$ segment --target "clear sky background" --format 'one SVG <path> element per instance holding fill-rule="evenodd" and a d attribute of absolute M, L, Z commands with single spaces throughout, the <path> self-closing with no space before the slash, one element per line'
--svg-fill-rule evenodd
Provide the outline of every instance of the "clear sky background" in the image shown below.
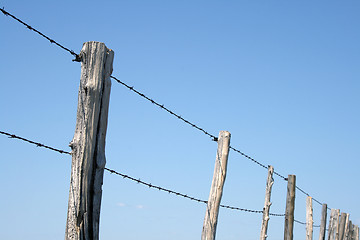
<path fill-rule="evenodd" d="M 2 0 L 0 6 L 67 47 L 78 53 L 85 41 L 102 41 L 115 52 L 113 75 L 215 135 L 222 129 L 232 133 L 231 145 L 266 165 L 271 164 L 281 175 L 296 174 L 298 185 L 318 200 L 347 213 L 355 224 L 360 224 L 359 192 L 360 120 L 360 67 L 360 1 L 344 1 L 106 1 L 24 1 Z M 72 62 L 72 56 L 10 18 L 0 14 L 0 36 L 1 106 L 0 129 L 68 151 L 75 127 L 80 64 Z M 110 103 L 106 152 L 108 167 L 142 180 L 202 199 L 207 200 L 213 173 L 217 144 L 208 137 L 158 108 L 117 83 L 113 82 Z M 0 135 L 1 166 L 0 171 L 1 196 L 0 201 L 0 239 L 17 240 L 23 239 L 34 240 L 64 239 L 71 163 L 70 157 Z M 196 240 L 200 239 L 205 209 L 205 205 L 142 186 L 105 171 L 100 232 L 100 239 Z M 267 171 L 231 150 L 222 203 L 243 208 L 258 210 L 263 208 Z M 217 240 L 259 239 L 262 215 L 225 209 L 220 209 Z M 286 196 L 286 182 L 276 176 L 273 188 L 271 213 L 284 213 Z M 284 217 L 270 217 L 268 239 L 277 240 L 283 238 Z M 296 191 L 295 219 L 305 221 L 305 195 Z M 305 239 L 305 225 L 295 224 L 295 240 Z M 320 224 L 321 205 L 314 203 L 314 223 Z M 314 239 L 318 238 L 318 229 L 314 229 Z"/>

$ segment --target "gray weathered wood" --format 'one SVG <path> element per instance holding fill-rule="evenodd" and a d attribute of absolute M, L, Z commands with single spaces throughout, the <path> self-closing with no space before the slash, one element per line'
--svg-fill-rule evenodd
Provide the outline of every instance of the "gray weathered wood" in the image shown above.
<path fill-rule="evenodd" d="M 269 214 L 271 203 L 271 194 L 272 186 L 274 182 L 273 175 L 274 170 L 273 166 L 268 166 L 268 174 L 266 188 L 265 200 L 263 212 L 263 216 L 261 229 L 260 240 L 265 240 L 267 237 L 268 222 L 270 218 L 269 219 Z"/>
<path fill-rule="evenodd" d="M 99 224 L 103 177 L 105 162 L 105 142 L 110 91 L 111 87 L 110 76 L 112 72 L 112 66 L 114 54 L 112 50 L 107 49 L 104 43 L 94 42 L 85 42 L 80 54 L 81 60 L 81 75 L 78 99 L 77 118 L 75 133 L 73 139 L 70 143 L 72 150 L 72 161 L 70 185 L 65 240 L 95 240 L 99 239 Z"/>
<path fill-rule="evenodd" d="M 344 240 L 345 229 L 347 218 L 347 214 L 345 213 L 341 213 L 340 221 L 339 230 L 339 240 Z"/>
<path fill-rule="evenodd" d="M 328 240 L 333 240 L 335 239 L 334 235 L 335 231 L 334 224 L 335 213 L 335 209 L 331 209 L 329 222 L 328 235 Z"/>
<path fill-rule="evenodd" d="M 346 240 L 348 240 L 350 227 L 349 225 L 351 221 L 350 222 L 349 215 L 347 212 L 346 217 L 345 224 L 344 235 L 343 239 Z"/>
<path fill-rule="evenodd" d="M 201 240 L 214 240 L 216 235 L 216 229 L 217 225 L 219 208 L 222 196 L 223 188 L 226 176 L 228 156 L 229 152 L 230 140 L 231 134 L 226 131 L 220 131 L 218 141 L 218 146 L 216 158 L 215 163 L 213 179 L 206 210 L 203 226 Z"/>
<path fill-rule="evenodd" d="M 352 221 L 349 220 L 348 223 L 348 228 L 346 233 L 345 234 L 345 240 L 352 240 L 353 232 L 353 226 Z"/>
<path fill-rule="evenodd" d="M 312 240 L 313 238 L 313 212 L 312 201 L 312 197 L 308 196 L 306 200 L 306 240 Z"/>
<path fill-rule="evenodd" d="M 339 222 L 340 210 L 338 209 L 331 209 L 331 212 L 329 225 L 328 240 L 339 240 Z"/>
<path fill-rule="evenodd" d="M 285 214 L 284 235 L 284 240 L 293 240 L 293 232 L 294 220 L 295 200 L 296 179 L 296 175 L 288 175 L 287 193 L 286 206 Z"/>
<path fill-rule="evenodd" d="M 327 204 L 322 204 L 322 209 L 321 222 L 320 227 L 319 240 L 325 240 L 326 225 L 327 213 Z"/>
<path fill-rule="evenodd" d="M 354 235 L 353 233 L 354 237 L 352 237 L 356 240 L 359 240 L 359 234 L 360 236 L 359 231 L 359 226 L 358 225 L 354 225 Z"/>

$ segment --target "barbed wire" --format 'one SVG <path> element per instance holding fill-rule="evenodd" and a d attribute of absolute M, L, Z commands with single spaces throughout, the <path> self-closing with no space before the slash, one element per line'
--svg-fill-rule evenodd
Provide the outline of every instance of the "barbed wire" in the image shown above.
<path fill-rule="evenodd" d="M 124 179 L 128 179 L 137 183 L 140 184 L 144 185 L 150 188 L 158 189 L 158 190 L 166 192 L 170 194 L 172 194 L 195 201 L 207 204 L 209 202 L 208 201 L 189 196 L 189 195 L 178 192 L 165 188 L 151 184 L 141 180 L 116 171 L 105 167 L 106 168 L 103 168 L 111 173 L 118 175 L 124 178 Z M 221 203 L 220 207 L 229 209 L 233 210 L 237 210 L 246 212 L 255 213 L 263 213 L 263 211 L 261 210 L 252 210 L 244 208 L 235 207 L 227 205 L 222 205 Z M 283 214 L 276 214 L 272 213 L 269 215 L 276 216 L 286 216 Z"/>
<path fill-rule="evenodd" d="M 311 197 L 309 193 L 305 192 L 304 190 L 297 186 L 296 185 L 296 189 L 303 193 L 304 194 L 309 197 Z M 322 205 L 322 203 L 316 199 L 312 197 L 312 200 L 316 202 L 321 205 Z"/>
<path fill-rule="evenodd" d="M 306 223 L 304 222 L 302 222 L 298 220 L 294 219 L 294 223 L 295 222 L 302 225 L 306 225 Z"/>
<path fill-rule="evenodd" d="M 218 139 L 215 135 L 211 134 L 195 124 L 185 119 L 178 114 L 177 114 L 163 105 L 157 102 L 156 101 L 137 90 L 132 86 L 130 86 L 119 79 L 113 76 L 109 76 L 112 78 L 116 81 L 135 93 L 140 96 L 144 98 L 172 115 L 179 119 L 198 130 L 202 132 L 206 135 L 212 138 L 213 141 L 217 141 Z M 262 167 L 266 169 L 269 167 L 265 165 L 239 150 L 231 146 L 229 148 L 234 151 L 238 153 Z M 285 180 L 288 180 L 285 177 L 275 171 L 274 170 L 274 174 L 280 177 Z"/>
<path fill-rule="evenodd" d="M 5 10 L 4 8 L 0 9 L 0 10 L 5 16 L 9 16 L 25 26 L 30 30 L 31 30 L 37 33 L 41 36 L 49 41 L 50 41 L 50 43 L 54 44 L 66 51 L 70 53 L 71 55 L 75 56 L 75 59 L 72 61 L 76 61 L 79 62 L 80 60 L 80 59 L 79 55 L 74 52 L 74 51 L 67 48 L 60 44 L 54 40 L 50 38 L 38 30 L 32 27 L 28 24 L 18 18 Z"/>
<path fill-rule="evenodd" d="M 152 185 L 152 184 L 130 176 L 116 171 L 112 169 L 106 167 L 103 169 L 113 174 L 115 174 L 123 177 L 124 178 L 131 180 L 135 182 L 146 186 L 150 188 L 154 188 L 168 193 L 171 194 L 189 199 L 195 201 L 207 204 L 208 201 L 202 200 L 188 195 L 155 185 Z M 37 147 L 41 147 L 54 151 L 58 152 L 58 153 L 71 155 L 71 153 L 66 151 L 62 150 L 37 142 L 12 134 L 6 132 L 0 131 L 0 133 L 9 137 L 10 138 L 12 138 L 24 141 L 37 146 Z M 257 210 L 253 210 L 226 205 L 220 205 L 220 207 L 235 210 L 243 211 L 253 213 L 263 213 L 263 211 Z M 270 213 L 270 215 L 275 216 L 285 216 L 284 214 L 280 214 Z"/>
<path fill-rule="evenodd" d="M 257 161 L 253 158 L 244 153 L 239 150 L 234 148 L 235 147 L 230 146 L 229 148 L 245 157 L 246 158 L 250 160 L 260 166 L 266 169 L 268 169 L 268 166 L 266 166 L 263 164 Z M 287 178 L 278 173 L 279 172 L 274 171 L 274 174 L 278 176 L 284 180 L 287 181 Z"/>
<path fill-rule="evenodd" d="M 185 119 L 181 116 L 172 111 L 163 105 L 150 98 L 144 94 L 135 89 L 133 86 L 130 86 L 125 83 L 117 78 L 113 76 L 109 76 L 113 79 L 127 88 L 135 93 L 149 101 L 167 112 L 172 115 L 189 125 L 198 130 L 202 132 L 206 135 L 210 137 L 213 141 L 217 141 L 218 139 L 217 137 L 204 130 L 204 129 L 189 121 Z"/>
<path fill-rule="evenodd" d="M 193 123 L 187 120 L 166 107 L 162 104 L 160 104 L 154 100 L 130 86 L 113 76 L 110 77 L 135 93 L 149 101 L 177 118 L 182 121 L 196 129 L 202 132 L 206 135 L 210 137 L 213 141 L 217 141 L 219 139 L 215 135 L 211 134 L 204 129 Z M 80 56 L 73 51 L 65 47 L 36 29 L 5 10 L 0 8 L 0 10 L 5 16 L 9 16 L 25 26 L 29 29 L 37 33 L 46 39 L 55 44 L 64 50 L 76 57 L 73 61 L 77 61 L 80 62 L 81 60 Z M 268 167 L 246 154 L 239 150 L 235 148 L 230 146 L 230 149 L 240 154 L 263 168 L 268 169 Z M 274 174 L 286 181 L 288 179 L 274 170 Z M 308 196 L 310 195 L 301 189 L 301 188 L 295 187 L 300 191 Z M 318 204 L 322 205 L 321 202 L 313 198 Z M 40 142 L 37 146 L 41 146 Z"/>
<path fill-rule="evenodd" d="M 154 104 L 182 121 L 196 129 L 202 132 L 206 135 L 212 138 L 213 141 L 217 141 L 219 139 L 212 134 L 195 124 L 185 119 L 178 114 L 169 109 L 162 104 L 161 104 L 144 94 L 137 90 L 132 86 L 130 86 L 119 79 L 113 76 L 109 76 L 113 79 L 130 90 Z M 230 149 L 238 153 L 244 157 L 248 159 L 265 169 L 268 169 L 268 166 L 265 165 L 258 161 L 241 151 L 231 146 L 229 146 Z M 287 178 L 276 171 L 274 171 L 274 174 L 286 181 L 289 179 Z M 299 187 L 297 186 L 296 186 L 297 189 L 304 194 L 308 196 L 311 196 Z M 322 203 L 316 199 L 314 198 L 312 199 L 318 204 L 322 205 Z"/>
<path fill-rule="evenodd" d="M 294 223 L 295 222 L 302 225 L 306 225 L 306 223 L 304 222 L 302 222 L 298 220 L 294 219 Z M 314 228 L 319 228 L 322 226 L 318 225 L 313 225 Z"/>
<path fill-rule="evenodd" d="M 63 150 L 51 147 L 38 142 L 33 141 L 22 137 L 16 136 L 18 135 L 8 133 L 6 132 L 0 131 L 0 135 L 1 134 L 8 136 L 9 138 L 13 138 L 21 140 L 37 146 L 38 147 L 42 147 L 54 151 L 58 152 L 62 154 L 67 154 L 71 155 L 71 153 Z"/>

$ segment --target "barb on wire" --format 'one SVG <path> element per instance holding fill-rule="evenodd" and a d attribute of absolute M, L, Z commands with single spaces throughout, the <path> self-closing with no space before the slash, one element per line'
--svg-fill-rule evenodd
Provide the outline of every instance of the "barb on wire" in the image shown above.
<path fill-rule="evenodd" d="M 71 153 L 60 149 L 55 148 L 45 145 L 41 143 L 26 139 L 27 138 L 20 137 L 13 134 L 8 133 L 6 132 L 0 131 L 0 135 L 1 134 L 8 136 L 9 138 L 13 138 L 21 140 L 29 143 L 32 144 L 36 145 L 38 147 L 42 147 L 54 151 L 58 152 L 62 154 L 67 154 L 71 155 Z"/>
<path fill-rule="evenodd" d="M 9 16 L 20 23 L 27 27 L 28 29 L 33 31 L 37 33 L 47 40 L 51 43 L 56 45 L 64 50 L 65 50 L 75 57 L 74 61 L 80 62 L 81 60 L 78 54 L 77 55 L 74 51 L 67 48 L 55 41 L 36 29 L 32 27 L 28 24 L 18 18 L 5 10 L 4 8 L 0 9 L 0 10 L 5 16 Z"/>

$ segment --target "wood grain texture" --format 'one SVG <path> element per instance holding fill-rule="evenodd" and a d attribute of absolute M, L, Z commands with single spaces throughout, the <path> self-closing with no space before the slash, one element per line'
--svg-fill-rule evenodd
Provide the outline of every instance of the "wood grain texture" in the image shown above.
<path fill-rule="evenodd" d="M 312 240 L 313 238 L 313 212 L 312 201 L 312 197 L 308 196 L 306 199 L 306 240 Z"/>
<path fill-rule="evenodd" d="M 225 182 L 227 167 L 228 158 L 231 134 L 226 131 L 220 131 L 218 141 L 218 146 L 216 158 L 212 183 L 206 210 L 203 226 L 201 238 L 203 240 L 213 240 L 215 239 L 217 223 L 218 219 L 219 208 L 222 196 L 223 188 Z"/>
<path fill-rule="evenodd" d="M 329 222 L 328 240 L 339 240 L 339 222 L 340 210 L 338 209 L 331 209 L 330 221 Z"/>
<path fill-rule="evenodd" d="M 359 234 L 360 236 L 359 231 L 359 226 L 358 225 L 354 225 L 354 228 L 353 239 L 358 240 L 359 240 Z"/>
<path fill-rule="evenodd" d="M 81 61 L 81 75 L 78 99 L 77 118 L 74 137 L 70 143 L 72 150 L 72 161 L 69 198 L 65 240 L 95 240 L 99 239 L 99 229 L 100 209 L 102 192 L 103 174 L 106 161 L 105 158 L 105 139 L 106 135 L 109 100 L 111 85 L 110 76 L 112 72 L 113 51 L 106 48 L 105 44 L 97 42 L 85 42 L 80 53 Z"/>
<path fill-rule="evenodd" d="M 269 166 L 268 169 L 268 174 L 266 187 L 265 200 L 263 211 L 263 216 L 261 230 L 260 236 L 260 240 L 266 240 L 267 236 L 268 224 L 270 218 L 269 215 L 271 203 L 271 196 L 272 186 L 274 182 L 273 176 L 274 170 L 273 166 Z"/>
<path fill-rule="evenodd" d="M 326 227 L 327 211 L 327 204 L 322 204 L 322 208 L 321 221 L 320 227 L 319 240 L 325 240 Z"/>
<path fill-rule="evenodd" d="M 284 240 L 293 240 L 293 232 L 294 220 L 295 200 L 296 179 L 296 175 L 288 175 L 287 193 L 286 206 L 285 214 L 284 235 Z"/>
<path fill-rule="evenodd" d="M 345 232 L 346 223 L 347 219 L 347 214 L 345 213 L 341 213 L 339 228 L 339 238 L 337 239 L 342 240 L 344 240 Z"/>

